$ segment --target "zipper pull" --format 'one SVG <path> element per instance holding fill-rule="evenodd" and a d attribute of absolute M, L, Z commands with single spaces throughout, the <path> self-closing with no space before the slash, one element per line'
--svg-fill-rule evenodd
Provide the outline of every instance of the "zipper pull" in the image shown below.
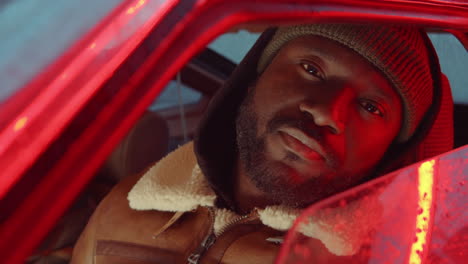
<path fill-rule="evenodd" d="M 187 260 L 188 264 L 198 264 L 201 256 L 204 254 L 207 249 L 213 245 L 216 240 L 216 237 L 214 233 L 212 233 L 206 237 L 202 242 L 198 249 L 193 253 L 189 256 Z"/>
<path fill-rule="evenodd" d="M 284 238 L 282 237 L 270 237 L 265 240 L 268 242 L 273 243 L 277 245 L 281 245 L 284 241 Z"/>

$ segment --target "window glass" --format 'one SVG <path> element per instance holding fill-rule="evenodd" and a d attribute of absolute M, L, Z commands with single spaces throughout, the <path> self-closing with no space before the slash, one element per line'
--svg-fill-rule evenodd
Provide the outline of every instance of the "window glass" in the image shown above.
<path fill-rule="evenodd" d="M 150 111 L 156 111 L 172 107 L 179 105 L 179 92 L 178 85 L 176 81 L 171 81 L 164 89 L 161 93 L 149 108 Z M 196 103 L 201 97 L 201 93 L 181 83 L 180 86 L 180 103 L 185 104 Z"/>
<path fill-rule="evenodd" d="M 259 37 L 259 33 L 252 33 L 245 30 L 241 30 L 235 33 L 227 33 L 220 36 L 211 43 L 208 47 L 214 50 L 225 57 L 229 59 L 237 64 L 242 60 L 245 55 Z"/>
<path fill-rule="evenodd" d="M 466 65 L 468 65 L 468 53 L 459 41 L 452 34 L 444 33 L 431 33 L 429 35 L 438 54 L 442 70 L 447 76 L 450 82 L 455 103 L 459 103 L 468 104 L 468 76 L 466 73 Z"/>
<path fill-rule="evenodd" d="M 58 1 L 48 2 L 37 0 L 17 0 L 15 1 L 1 1 L 0 6 L 0 35 L 3 39 L 0 43 L 0 77 L 2 81 L 0 93 L 0 102 L 4 100 L 14 92 L 22 87 L 42 69 L 53 61 L 59 56 L 71 45 L 80 38 L 123 0 L 106 0 Z"/>

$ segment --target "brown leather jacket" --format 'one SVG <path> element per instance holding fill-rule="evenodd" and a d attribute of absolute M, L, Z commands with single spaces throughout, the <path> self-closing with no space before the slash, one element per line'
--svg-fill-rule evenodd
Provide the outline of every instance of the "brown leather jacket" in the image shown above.
<path fill-rule="evenodd" d="M 78 264 L 89 263 L 101 264 L 108 263 L 120 264 L 179 263 L 273 263 L 285 234 L 302 210 L 278 206 L 272 206 L 253 210 L 249 215 L 238 215 L 233 211 L 215 206 L 216 195 L 207 182 L 197 163 L 192 143 L 188 143 L 170 154 L 148 170 L 142 176 L 138 175 L 125 179 L 112 190 L 95 211 L 74 249 L 72 263 Z M 313 243 L 307 247 L 327 263 L 337 260 L 343 261 L 358 252 L 373 222 L 381 210 L 378 199 L 367 199 L 366 203 L 353 204 L 343 207 L 326 210 L 326 214 L 317 214 L 300 232 L 312 238 Z M 367 222 L 366 227 L 359 226 L 361 222 Z M 357 218 L 359 214 L 359 221 L 348 221 Z M 338 232 L 336 228 L 337 224 L 341 225 Z"/>
<path fill-rule="evenodd" d="M 284 233 L 262 224 L 258 213 L 254 212 L 246 216 L 237 216 L 231 212 L 226 214 L 227 210 L 219 210 L 214 207 L 195 205 L 199 202 L 203 203 L 203 197 L 199 197 L 199 201 L 185 201 L 194 202 L 193 209 L 174 212 L 161 210 L 135 210 L 130 207 L 138 207 L 142 202 L 137 195 L 142 193 L 141 188 L 149 185 L 140 180 L 141 185 L 136 184 L 139 179 L 148 178 L 155 170 L 151 169 L 142 177 L 138 175 L 125 179 L 113 189 L 97 208 L 75 247 L 73 254 L 72 263 L 80 264 L 85 263 L 94 263 L 98 264 L 109 263 L 149 263 L 273 263 L 275 257 L 279 248 L 277 241 Z M 161 161 L 164 166 L 155 166 L 156 171 L 160 172 L 174 165 L 178 165 L 180 169 L 176 173 L 193 166 L 194 159 L 185 157 L 180 158 L 186 160 L 183 164 L 172 164 L 184 152 L 191 152 L 191 144 L 181 148 Z M 164 204 L 175 209 L 179 209 L 178 204 L 172 204 L 171 198 L 165 197 L 166 201 L 160 200 L 153 202 Z M 185 183 L 182 181 L 175 185 L 173 190 Z M 180 203 L 184 203 L 184 197 L 176 197 Z M 163 190 L 160 198 L 168 195 Z M 187 200 L 195 197 L 185 196 Z"/>
<path fill-rule="evenodd" d="M 285 233 L 292 225 L 301 210 L 278 206 L 271 206 L 261 209 L 256 209 L 249 214 L 241 216 L 227 209 L 217 208 L 214 204 L 217 196 L 209 186 L 196 161 L 192 142 L 174 151 L 148 170 L 143 176 L 138 175 L 125 179 L 112 190 L 95 211 L 74 249 L 72 263 L 76 264 L 93 263 L 98 264 L 111 263 L 115 264 L 186 263 L 273 263 Z M 328 215 L 320 215 L 304 229 L 304 234 L 315 239 L 315 245 L 310 244 L 307 246 L 317 254 L 323 254 L 324 263 L 337 259 L 343 260 L 357 252 L 361 246 L 363 235 L 371 225 L 363 229 L 348 221 L 345 227 L 336 232 L 335 223 L 357 218 L 353 210 L 369 212 L 364 216 L 359 217 L 373 219 L 380 212 L 378 203 L 369 202 L 326 211 Z"/>

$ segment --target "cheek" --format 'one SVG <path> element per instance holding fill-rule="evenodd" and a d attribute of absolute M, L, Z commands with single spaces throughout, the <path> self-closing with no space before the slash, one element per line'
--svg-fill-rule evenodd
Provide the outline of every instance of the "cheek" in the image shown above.
<path fill-rule="evenodd" d="M 266 76 L 266 77 L 259 79 L 255 88 L 250 92 L 253 92 L 253 108 L 257 116 L 259 135 L 265 132 L 267 122 L 276 115 L 285 111 L 289 111 L 296 106 L 302 95 L 294 88 L 298 86 L 290 81 L 280 77 L 276 77 Z"/>
<path fill-rule="evenodd" d="M 382 122 L 378 122 L 371 124 L 360 122 L 356 122 L 356 125 L 349 127 L 346 135 L 347 163 L 349 164 L 357 170 L 368 170 L 374 167 L 381 159 L 396 136 L 398 130 L 393 125 Z"/>
<path fill-rule="evenodd" d="M 275 92 L 267 87 L 263 87 L 257 86 L 253 92 L 254 94 L 253 101 L 251 102 L 253 105 L 253 109 L 255 113 L 257 122 L 257 135 L 258 137 L 264 134 L 266 131 L 267 124 L 276 111 L 275 107 L 278 105 L 278 100 Z"/>

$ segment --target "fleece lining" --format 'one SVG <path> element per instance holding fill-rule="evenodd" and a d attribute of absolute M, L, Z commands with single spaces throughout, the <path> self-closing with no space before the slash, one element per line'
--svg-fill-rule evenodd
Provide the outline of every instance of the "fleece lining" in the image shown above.
<path fill-rule="evenodd" d="M 170 212 L 186 212 L 194 210 L 200 206 L 205 207 L 211 207 L 215 212 L 214 230 L 216 235 L 227 223 L 240 216 L 229 210 L 215 207 L 216 195 L 205 179 L 196 161 L 192 141 L 174 151 L 150 168 L 134 186 L 128 194 L 129 205 L 134 210 L 154 210 Z M 327 247 L 330 252 L 340 256 L 353 255 L 358 251 L 366 237 L 368 232 L 374 225 L 372 220 L 378 218 L 379 206 L 375 199 L 366 199 L 366 204 L 362 202 L 351 204 L 345 207 L 328 209 L 313 216 L 310 221 L 300 228 L 300 232 L 306 235 L 320 240 Z M 269 206 L 263 209 L 257 209 L 260 220 L 263 224 L 277 230 L 286 231 L 291 228 L 295 220 L 300 214 L 302 210 L 279 206 Z M 367 218 L 369 224 L 365 228 L 361 225 L 363 218 Z"/>
<path fill-rule="evenodd" d="M 184 212 L 193 210 L 200 206 L 213 207 L 216 196 L 205 180 L 196 162 L 195 156 L 192 151 L 193 147 L 193 143 L 188 143 L 168 155 L 148 170 L 132 189 L 128 195 L 130 207 L 137 210 L 154 210 L 175 212 L 182 211 Z"/>

